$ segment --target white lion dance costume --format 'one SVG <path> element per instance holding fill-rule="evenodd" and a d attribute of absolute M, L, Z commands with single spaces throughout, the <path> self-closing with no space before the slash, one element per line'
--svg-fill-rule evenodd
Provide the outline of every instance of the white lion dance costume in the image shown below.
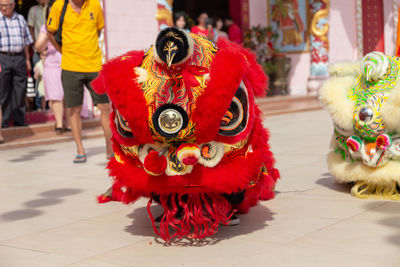
<path fill-rule="evenodd" d="M 334 132 L 332 140 L 332 150 L 328 156 L 328 166 L 330 171 L 339 183 L 354 183 L 351 191 L 352 195 L 361 198 L 382 198 L 400 200 L 399 186 L 400 178 L 400 91 L 399 74 L 400 58 L 387 56 L 379 52 L 373 52 L 366 55 L 360 63 L 333 65 L 330 72 L 331 76 L 321 88 L 320 99 L 331 115 L 334 125 Z"/>

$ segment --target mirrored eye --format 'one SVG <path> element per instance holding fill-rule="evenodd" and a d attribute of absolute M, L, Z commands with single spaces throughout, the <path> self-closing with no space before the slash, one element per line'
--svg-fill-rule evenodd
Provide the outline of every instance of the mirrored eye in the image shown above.
<path fill-rule="evenodd" d="M 116 109 L 115 111 L 115 117 L 114 122 L 116 126 L 116 128 L 119 134 L 123 137 L 128 138 L 132 138 L 134 137 L 131 129 L 129 128 L 128 123 Z"/>
<path fill-rule="evenodd" d="M 369 107 L 363 107 L 359 112 L 359 119 L 364 122 L 367 122 L 371 120 L 373 116 L 373 110 Z"/>
<path fill-rule="evenodd" d="M 239 134 L 246 129 L 247 124 L 248 120 L 248 97 L 246 89 L 243 83 L 241 84 L 232 100 L 231 104 L 229 108 L 221 120 L 219 134 L 226 136 L 234 136 Z"/>

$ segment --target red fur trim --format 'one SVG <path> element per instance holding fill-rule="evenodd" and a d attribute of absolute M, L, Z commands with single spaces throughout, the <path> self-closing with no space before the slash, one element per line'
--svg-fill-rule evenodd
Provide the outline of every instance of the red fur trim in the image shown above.
<path fill-rule="evenodd" d="M 106 203 L 112 201 L 118 201 L 122 202 L 126 204 L 136 201 L 141 195 L 136 192 L 132 192 L 130 189 L 126 189 L 126 191 L 122 190 L 123 186 L 120 182 L 116 181 L 115 181 L 111 188 L 111 195 L 107 195 L 103 194 L 97 196 L 97 202 L 100 203 Z"/>
<path fill-rule="evenodd" d="M 242 48 L 242 53 L 244 53 L 247 59 L 249 64 L 247 65 L 249 66 L 246 70 L 246 78 L 249 82 L 253 91 L 255 96 L 257 97 L 261 97 L 266 95 L 266 93 L 269 89 L 269 79 L 266 75 L 261 65 L 257 63 L 256 58 L 254 54 L 248 50 Z"/>
<path fill-rule="evenodd" d="M 103 194 L 100 195 L 96 197 L 98 198 L 96 198 L 98 203 L 102 204 L 105 203 L 112 201 L 111 197 L 103 195 Z"/>
<path fill-rule="evenodd" d="M 204 143 L 213 140 L 218 133 L 220 126 L 220 121 L 229 107 L 233 97 L 242 81 L 246 65 L 246 60 L 242 53 L 231 43 L 221 38 L 217 45 L 219 49 L 212 63 L 210 71 L 210 81 L 204 93 L 197 99 L 196 108 L 193 113 L 193 119 L 196 124 L 196 138 L 198 143 Z"/>
<path fill-rule="evenodd" d="M 262 68 L 256 61 L 254 54 L 236 44 L 231 43 L 224 39 L 220 39 L 217 44 L 219 49 L 212 63 L 210 70 L 210 81 L 206 89 L 204 94 L 199 97 L 196 104 L 196 108 L 193 113 L 193 119 L 196 123 L 196 137 L 198 143 L 204 143 L 213 140 L 219 140 L 228 143 L 234 143 L 246 137 L 252 129 L 254 103 L 254 96 L 262 96 L 266 94 L 268 79 Z M 249 117 L 248 128 L 238 136 L 228 138 L 218 136 L 220 121 L 229 107 L 233 97 L 237 90 L 241 81 L 244 81 L 249 95 Z"/>
<path fill-rule="evenodd" d="M 227 224 L 230 218 L 233 214 L 232 208 L 228 201 L 222 196 L 218 194 L 193 194 L 185 195 L 177 193 L 179 194 L 164 195 L 160 195 L 159 199 L 164 211 L 160 224 L 159 231 L 156 229 L 154 218 L 150 210 L 152 199 L 149 200 L 148 207 L 148 211 L 155 233 L 157 234 L 166 241 L 170 241 L 176 239 L 180 239 L 184 237 L 195 238 L 203 238 L 214 234 L 217 232 L 219 224 Z M 170 228 L 174 230 L 171 234 Z"/>
<path fill-rule="evenodd" d="M 129 125 L 133 132 L 135 143 L 152 143 L 153 141 L 148 125 L 149 112 L 146 103 L 141 87 L 137 82 L 137 75 L 133 69 L 142 63 L 144 52 L 142 51 L 131 51 L 122 56 L 115 58 L 103 65 L 103 67 L 99 74 L 99 76 L 92 84 L 94 89 L 99 93 L 106 91 L 114 106 L 117 107 L 121 115 L 128 121 Z M 115 131 L 115 126 L 113 130 L 114 135 L 118 135 Z M 111 119 L 111 124 L 113 124 L 113 116 Z"/>

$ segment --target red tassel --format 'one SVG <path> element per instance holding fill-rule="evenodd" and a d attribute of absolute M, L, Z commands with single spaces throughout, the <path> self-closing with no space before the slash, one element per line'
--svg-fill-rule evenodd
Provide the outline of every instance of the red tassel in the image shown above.
<path fill-rule="evenodd" d="M 195 238 L 203 238 L 215 234 L 217 231 L 219 224 L 227 224 L 234 212 L 231 205 L 224 197 L 219 194 L 214 194 L 201 193 L 197 194 L 179 194 L 161 195 L 159 199 L 164 211 L 160 224 L 159 232 L 155 225 L 154 219 L 151 213 L 150 207 L 152 200 L 150 199 L 147 206 L 148 213 L 153 226 L 154 232 L 166 241 L 170 241 L 176 239 L 180 239 L 184 237 Z M 170 230 L 172 227 L 172 233 Z"/>

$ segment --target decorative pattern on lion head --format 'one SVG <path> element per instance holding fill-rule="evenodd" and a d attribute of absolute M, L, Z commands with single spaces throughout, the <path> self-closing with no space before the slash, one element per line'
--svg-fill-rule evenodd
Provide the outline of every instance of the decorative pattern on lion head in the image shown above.
<path fill-rule="evenodd" d="M 259 110 L 255 104 L 254 97 L 263 95 L 267 86 L 266 76 L 251 53 L 239 46 L 222 39 L 216 44 L 194 34 L 188 34 L 175 28 L 167 28 L 158 35 L 155 46 L 146 52 L 140 51 L 129 52 L 106 63 L 93 85 L 99 94 L 106 92 L 112 101 L 113 109 L 111 116 L 112 138 L 115 157 L 108 164 L 109 171 L 114 180 L 112 190 L 99 197 L 99 201 L 119 200 L 125 203 L 131 203 L 141 196 L 149 198 L 148 210 L 155 232 L 166 240 L 185 237 L 201 238 L 214 234 L 219 224 L 227 224 L 234 212 L 246 212 L 260 200 L 271 199 L 274 195 L 273 190 L 280 173 L 273 167 L 274 161 L 268 145 L 268 135 L 262 124 Z M 153 200 L 159 203 L 165 209 L 158 229 L 149 208 Z"/>
<path fill-rule="evenodd" d="M 387 56 L 379 52 L 373 52 L 366 55 L 360 62 L 353 64 L 339 64 L 331 67 L 331 78 L 327 80 L 321 90 L 320 98 L 331 114 L 334 125 L 334 133 L 332 143 L 332 151 L 328 156 L 328 167 L 339 182 L 355 183 L 352 189 L 352 194 L 360 198 L 384 198 L 400 200 L 399 188 L 400 176 L 400 90 L 399 75 L 400 59 L 395 57 Z"/>

